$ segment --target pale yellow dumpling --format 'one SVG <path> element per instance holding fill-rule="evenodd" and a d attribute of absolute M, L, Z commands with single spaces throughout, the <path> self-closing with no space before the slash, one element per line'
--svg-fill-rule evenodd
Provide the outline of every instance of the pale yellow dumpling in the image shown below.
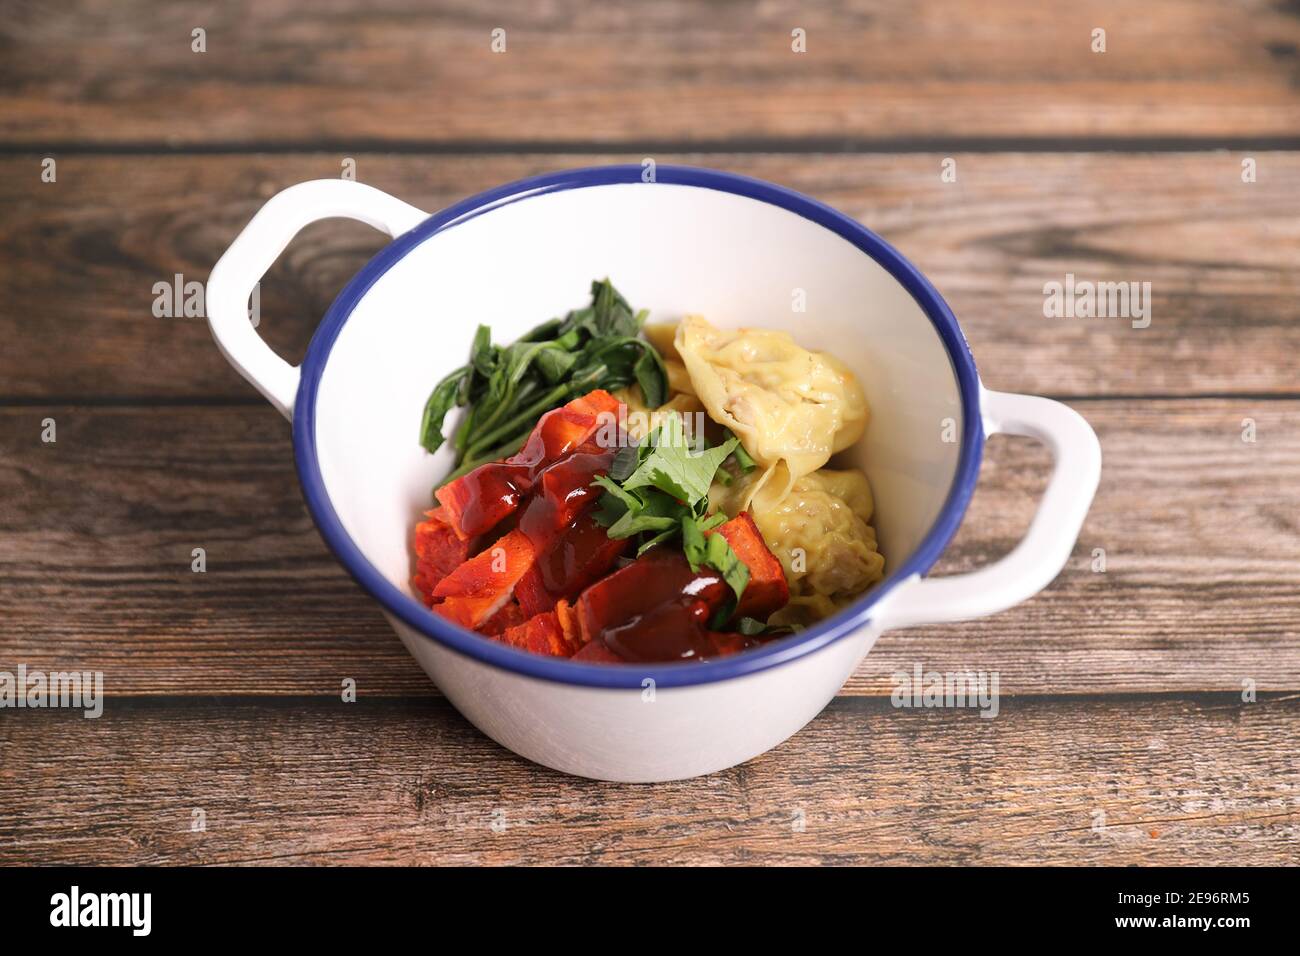
<path fill-rule="evenodd" d="M 875 530 L 869 523 L 873 506 L 870 488 L 864 475 L 860 471 L 823 469 L 796 480 L 789 493 L 777 503 L 766 506 L 759 497 L 750 511 L 768 546 L 781 562 L 791 591 L 790 604 L 773 616 L 772 624 L 807 624 L 830 615 L 883 577 L 884 559 L 878 549 Z"/>
<path fill-rule="evenodd" d="M 648 434 L 660 428 L 669 412 L 675 412 L 682 418 L 689 435 L 695 435 L 694 416 L 704 412 L 704 407 L 694 395 L 683 392 L 675 392 L 664 404 L 653 410 L 645 403 L 643 393 L 639 385 L 634 384 L 613 393 L 615 398 L 626 406 L 625 428 L 632 439 L 639 442 Z"/>
<path fill-rule="evenodd" d="M 790 602 L 770 623 L 806 625 L 829 616 L 883 577 L 884 563 L 871 520 L 875 508 L 867 478 L 859 470 L 827 468 L 799 478 L 780 496 L 770 491 L 775 483 L 767 482 L 758 494 L 753 487 L 763 478 L 759 472 L 733 477 L 729 484 L 718 480 L 709 491 L 709 507 L 733 517 L 742 510 L 749 511 L 770 550 L 781 561 L 790 590 Z"/>
<path fill-rule="evenodd" d="M 683 412 L 702 407 L 711 419 L 737 435 L 757 466 L 745 474 L 733 464 L 724 469 L 709 491 L 708 508 L 732 516 L 748 510 L 769 548 L 780 561 L 790 587 L 790 603 L 771 617 L 770 624 L 805 626 L 832 615 L 883 577 L 884 563 L 871 522 L 874 506 L 870 485 L 862 471 L 825 468 L 830 457 L 861 439 L 869 419 L 869 409 L 855 375 L 833 356 L 801 348 L 788 333 L 758 329 L 719 330 L 699 316 L 689 316 L 676 325 L 645 326 L 646 333 L 669 367 L 670 390 Z M 636 407 L 639 394 L 633 387 L 629 407 Z"/>
<path fill-rule="evenodd" d="M 642 333 L 663 359 L 667 361 L 672 360 L 680 361 L 681 357 L 675 346 L 675 337 L 680 324 L 678 321 L 646 323 L 642 328 Z"/>
<path fill-rule="evenodd" d="M 683 361 L 675 346 L 675 337 L 680 323 L 674 322 L 647 323 L 643 328 L 643 334 L 664 360 L 670 394 L 680 393 L 695 395 L 695 390 Z"/>
<path fill-rule="evenodd" d="M 756 329 L 719 330 L 700 316 L 688 316 L 679 324 L 673 343 L 685 366 L 694 390 L 712 419 L 732 430 L 764 471 L 763 485 L 773 481 L 782 495 L 795 480 L 824 466 L 833 454 L 850 446 L 862 436 L 870 414 L 860 386 L 852 372 L 833 356 L 801 348 L 787 332 Z M 784 465 L 784 472 L 772 474 L 777 465 Z"/>

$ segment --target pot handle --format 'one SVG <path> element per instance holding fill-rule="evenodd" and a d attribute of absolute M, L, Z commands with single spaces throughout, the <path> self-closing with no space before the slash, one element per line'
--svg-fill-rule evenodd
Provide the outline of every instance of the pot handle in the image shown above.
<path fill-rule="evenodd" d="M 331 179 L 304 182 L 287 188 L 268 200 L 231 244 L 213 268 L 206 287 L 206 305 L 211 331 L 224 357 L 290 421 L 299 381 L 300 370 L 277 355 L 258 335 L 248 318 L 248 303 L 255 286 L 293 237 L 308 224 L 323 219 L 341 217 L 362 221 L 395 238 L 427 218 L 427 213 L 372 187 L 351 180 Z"/>
<path fill-rule="evenodd" d="M 980 390 L 985 435 L 1000 433 L 1031 437 L 1048 446 L 1056 464 L 1037 511 L 1024 538 L 1007 556 L 984 568 L 970 573 L 906 581 L 884 600 L 874 620 L 881 630 L 970 619 L 996 613 L 1025 601 L 1048 585 L 1068 561 L 1100 479 L 1101 449 L 1095 433 L 1083 417 L 1065 404 L 1035 396 Z"/>

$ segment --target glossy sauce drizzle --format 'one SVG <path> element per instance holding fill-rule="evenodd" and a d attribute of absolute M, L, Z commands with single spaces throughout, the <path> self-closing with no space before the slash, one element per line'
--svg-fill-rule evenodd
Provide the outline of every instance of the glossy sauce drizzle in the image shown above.
<path fill-rule="evenodd" d="M 598 626 L 593 639 L 601 639 L 610 650 L 627 661 L 646 662 L 708 659 L 759 643 L 737 634 L 719 634 L 709 628 L 711 616 L 731 598 L 730 586 L 709 567 L 693 572 L 681 552 L 656 547 L 625 568 L 608 577 L 584 594 L 590 624 Z"/>
<path fill-rule="evenodd" d="M 538 555 L 536 566 L 543 586 L 553 598 L 570 597 L 608 571 L 614 560 L 630 546 L 631 541 L 612 541 L 591 514 L 591 507 L 602 492 L 591 484 L 593 479 L 608 472 L 615 451 L 584 447 L 548 466 L 539 474 L 519 520 L 519 528 L 532 543 Z"/>

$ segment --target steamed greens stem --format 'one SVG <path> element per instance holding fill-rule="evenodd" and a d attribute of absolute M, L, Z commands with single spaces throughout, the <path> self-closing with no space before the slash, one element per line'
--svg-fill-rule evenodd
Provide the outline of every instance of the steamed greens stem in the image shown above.
<path fill-rule="evenodd" d="M 475 457 L 467 459 L 439 482 L 436 488 L 440 488 L 482 465 L 508 457 L 519 451 L 532 429 L 526 429 L 506 442 Z"/>
<path fill-rule="evenodd" d="M 475 334 L 468 363 L 440 380 L 427 402 L 421 424 L 420 443 L 432 453 L 445 442 L 441 428 L 450 409 L 468 406 L 468 411 L 451 439 L 458 476 L 485 459 L 487 452 L 510 444 L 542 415 L 578 395 L 599 388 L 611 391 L 637 383 L 651 408 L 661 404 L 667 393 L 667 374 L 662 358 L 639 334 L 646 312 L 634 312 L 608 279 L 592 282 L 590 305 L 538 325 L 510 346 L 492 345 L 489 327 L 480 324 Z"/>
<path fill-rule="evenodd" d="M 475 440 L 474 444 L 469 447 L 466 452 L 467 457 L 479 457 L 483 450 L 523 426 L 527 426 L 531 431 L 531 425 L 546 411 L 558 406 L 573 392 L 571 384 L 557 386 L 534 403 L 516 414 L 510 419 Z"/>

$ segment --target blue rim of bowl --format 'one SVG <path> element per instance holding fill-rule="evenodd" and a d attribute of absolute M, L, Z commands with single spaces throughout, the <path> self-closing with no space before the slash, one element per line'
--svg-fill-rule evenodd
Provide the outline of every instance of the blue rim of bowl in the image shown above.
<path fill-rule="evenodd" d="M 434 235 L 501 206 L 535 196 L 584 187 L 643 182 L 643 168 L 639 163 L 574 169 L 535 176 L 488 190 L 437 212 L 381 250 L 340 292 L 313 336 L 303 361 L 293 417 L 293 439 L 297 468 L 306 503 L 325 542 L 349 573 L 386 611 L 419 634 L 465 656 L 515 674 L 561 684 L 612 689 L 641 689 L 647 678 L 660 688 L 700 685 L 742 677 L 791 662 L 818 651 L 869 624 L 874 606 L 897 585 L 930 570 L 960 525 L 976 483 L 984 440 L 976 365 L 950 307 L 922 274 L 892 246 L 855 220 L 814 199 L 784 187 L 742 175 L 691 166 L 656 165 L 655 183 L 710 189 L 747 197 L 785 209 L 828 229 L 867 254 L 901 283 L 930 319 L 944 345 L 957 378 L 963 416 L 960 454 L 954 479 L 940 513 L 915 551 L 870 592 L 831 618 L 794 635 L 730 657 L 709 661 L 654 664 L 590 664 L 532 654 L 489 639 L 441 619 L 392 583 L 371 564 L 345 530 L 324 487 L 316 446 L 316 403 L 320 380 L 335 340 L 354 309 L 375 282 L 419 244 Z"/>

